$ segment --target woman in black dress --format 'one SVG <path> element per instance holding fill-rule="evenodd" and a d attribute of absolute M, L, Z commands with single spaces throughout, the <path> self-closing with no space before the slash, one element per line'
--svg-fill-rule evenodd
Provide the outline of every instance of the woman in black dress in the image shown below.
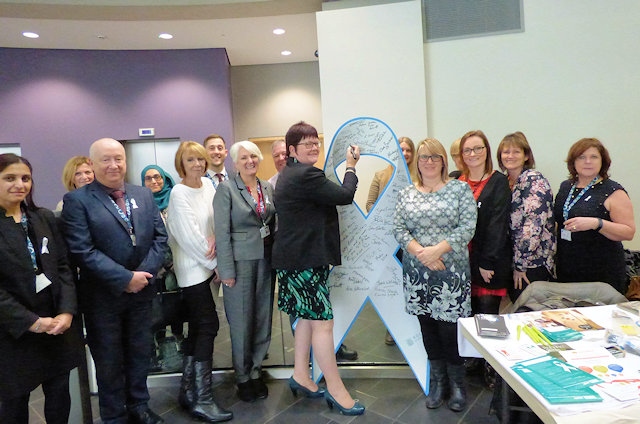
<path fill-rule="evenodd" d="M 590 282 L 599 281 L 608 283 L 622 294 L 626 292 L 626 280 L 624 251 L 621 241 L 633 239 L 635 232 L 635 224 L 632 203 L 625 189 L 618 183 L 610 179 L 608 172 L 611 162 L 608 151 L 599 140 L 592 138 L 584 138 L 575 143 L 570 149 L 566 160 L 570 178 L 562 183 L 555 200 L 554 214 L 558 227 L 558 241 L 556 267 L 558 282 Z"/>
<path fill-rule="evenodd" d="M 0 275 L 0 357 L 4 361 L 0 371 L 0 423 L 29 423 L 28 401 L 31 391 L 41 384 L 45 397 L 45 418 L 48 424 L 67 424 L 71 403 L 69 392 L 69 371 L 78 365 L 83 353 L 79 329 L 75 325 L 71 327 L 77 309 L 75 288 L 71 271 L 68 264 L 64 241 L 59 232 L 52 211 L 34 206 L 32 195 L 32 168 L 27 160 L 13 154 L 1 154 L 0 159 Z"/>

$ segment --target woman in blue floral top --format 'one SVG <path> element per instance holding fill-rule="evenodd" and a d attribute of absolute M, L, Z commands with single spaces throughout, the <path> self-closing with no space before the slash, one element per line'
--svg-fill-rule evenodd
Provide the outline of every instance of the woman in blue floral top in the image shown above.
<path fill-rule="evenodd" d="M 510 223 L 510 230 L 513 247 L 513 287 L 508 290 L 511 301 L 515 302 L 527 285 L 534 281 L 549 281 L 553 278 L 556 247 L 555 224 L 553 213 L 553 195 L 549 182 L 539 171 L 535 170 L 535 160 L 528 141 L 522 132 L 515 132 L 504 137 L 498 147 L 497 157 L 500 168 L 507 173 L 512 195 Z"/>
<path fill-rule="evenodd" d="M 405 253 L 403 257 L 403 274 L 406 311 L 419 319 L 425 348 L 430 361 L 431 375 L 430 391 L 426 401 L 427 408 L 434 409 L 440 407 L 449 388 L 446 381 L 448 375 L 450 381 L 451 395 L 448 402 L 449 409 L 460 411 L 466 406 L 466 396 L 464 388 L 464 363 L 458 353 L 456 319 L 471 316 L 470 295 L 470 270 L 468 244 L 473 236 L 477 219 L 476 204 L 471 191 L 466 183 L 448 178 L 447 154 L 440 142 L 434 139 L 427 139 L 420 142 L 417 149 L 417 182 L 399 192 L 394 219 L 394 235 Z"/>

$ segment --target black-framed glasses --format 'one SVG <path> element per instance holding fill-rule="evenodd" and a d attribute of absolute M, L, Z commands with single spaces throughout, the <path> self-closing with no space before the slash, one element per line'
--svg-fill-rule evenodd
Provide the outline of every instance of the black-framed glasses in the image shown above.
<path fill-rule="evenodd" d="M 153 180 L 155 180 L 157 182 L 162 181 L 162 176 L 159 174 L 154 174 L 156 175 L 145 176 L 144 179 L 146 182 L 150 182 Z"/>
<path fill-rule="evenodd" d="M 476 154 L 479 154 L 483 152 L 483 150 L 487 147 L 483 146 L 477 146 L 473 148 L 465 148 L 462 150 L 462 154 L 465 156 L 470 156 L 472 152 Z"/>
<path fill-rule="evenodd" d="M 422 155 L 418 155 L 418 160 L 423 162 L 427 162 L 430 160 L 434 163 L 441 163 L 443 159 L 441 155 L 432 155 L 420 154 Z"/>
<path fill-rule="evenodd" d="M 299 145 L 306 146 L 304 147 L 308 150 L 311 150 L 313 147 L 318 148 L 320 148 L 322 144 L 320 141 L 308 141 L 304 142 L 300 142 Z"/>

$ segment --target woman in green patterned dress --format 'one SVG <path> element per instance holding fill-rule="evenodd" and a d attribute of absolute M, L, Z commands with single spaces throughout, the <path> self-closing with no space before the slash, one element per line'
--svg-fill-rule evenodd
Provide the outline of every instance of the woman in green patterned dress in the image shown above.
<path fill-rule="evenodd" d="M 314 398 L 324 397 L 331 408 L 335 407 L 344 415 L 362 415 L 365 407 L 353 399 L 345 387 L 338 372 L 333 343 L 333 317 L 327 283 L 330 265 L 340 265 L 340 234 L 336 205 L 346 205 L 353 201 L 358 179 L 355 173 L 355 166 L 359 158 L 358 146 L 348 148 L 346 156 L 346 170 L 342 186 L 327 179 L 323 171 L 313 166 L 317 161 L 320 151 L 320 143 L 315 127 L 300 121 L 289 129 L 285 138 L 288 157 L 286 167 L 281 171 L 275 191 L 275 201 L 278 218 L 278 230 L 275 236 L 272 265 L 277 271 L 279 285 L 278 302 L 279 309 L 296 318 L 294 372 L 289 382 L 292 393 Z M 318 387 L 309 375 L 309 355 L 311 345 L 327 384 L 327 390 Z"/>

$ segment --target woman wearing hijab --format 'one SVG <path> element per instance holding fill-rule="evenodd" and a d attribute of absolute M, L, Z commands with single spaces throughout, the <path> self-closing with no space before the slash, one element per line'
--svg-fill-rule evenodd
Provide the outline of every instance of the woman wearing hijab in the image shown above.
<path fill-rule="evenodd" d="M 169 202 L 170 193 L 175 184 L 171 176 L 163 170 L 160 166 L 154 165 L 147 165 L 141 172 L 141 176 L 142 184 L 151 190 L 164 222 L 166 223 L 167 209 Z"/>
<path fill-rule="evenodd" d="M 164 223 L 166 224 L 167 210 L 171 191 L 174 186 L 174 182 L 171 176 L 159 166 L 151 164 L 145 167 L 141 172 L 141 176 L 142 184 L 151 190 L 159 210 Z M 155 343 L 153 349 L 155 352 L 152 357 L 151 372 L 167 370 L 172 370 L 173 367 L 167 357 L 164 357 L 162 345 L 166 338 L 166 328 L 162 327 L 154 326 Z M 167 249 L 167 253 L 164 267 L 159 271 L 160 276 L 158 280 L 162 282 L 161 290 L 164 292 L 177 290 L 177 282 L 173 268 L 173 263 L 171 251 Z M 180 342 L 184 339 L 183 332 L 184 323 L 181 319 L 170 323 L 172 335 Z M 158 344 L 158 352 L 155 344 Z M 175 354 L 175 348 L 172 349 Z"/>

